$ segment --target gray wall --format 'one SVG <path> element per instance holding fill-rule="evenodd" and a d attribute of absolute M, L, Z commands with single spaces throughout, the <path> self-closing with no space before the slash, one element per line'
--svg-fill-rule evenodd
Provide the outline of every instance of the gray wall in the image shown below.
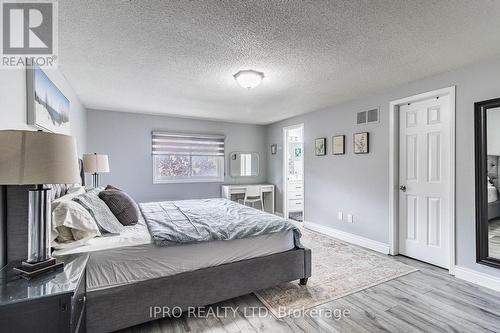
<path fill-rule="evenodd" d="M 266 147 L 266 128 L 261 126 L 199 120 L 162 116 L 107 111 L 89 110 L 87 114 L 88 119 L 87 150 L 91 153 L 95 152 L 109 155 L 110 173 L 101 175 L 101 185 L 111 184 L 124 189 L 138 201 L 202 198 L 220 197 L 222 183 L 192 183 L 152 184 L 151 130 L 160 130 L 183 132 L 224 134 L 226 138 L 226 163 L 225 168 L 226 172 L 225 183 L 260 183 L 266 181 L 266 170 L 267 164 L 265 151 Z M 258 152 L 261 157 L 261 172 L 260 177 L 248 179 L 234 179 L 229 176 L 228 163 L 228 154 L 233 151 L 247 151 Z"/>
<path fill-rule="evenodd" d="M 500 276 L 500 270 L 475 264 L 474 151 L 474 116 L 473 104 L 477 101 L 500 97 L 500 60 L 491 62 L 466 67 L 406 84 L 386 92 L 364 97 L 348 103 L 283 121 L 268 127 L 268 144 L 277 143 L 282 147 L 282 126 L 300 123 L 305 123 L 305 220 L 323 225 L 378 241 L 388 243 L 388 219 L 389 211 L 388 182 L 389 134 L 388 117 L 389 101 L 440 88 L 456 85 L 456 222 L 457 265 Z M 277 185 L 277 206 L 281 210 L 282 178 L 282 149 L 275 155 L 268 155 L 268 181 Z M 355 113 L 374 106 L 381 106 L 381 124 L 366 126 L 353 126 Z M 352 133 L 366 130 L 370 132 L 370 155 L 353 155 L 352 150 Z M 346 156 L 332 156 L 330 150 L 331 136 L 337 134 L 346 134 L 347 152 Z M 328 137 L 329 154 L 324 157 L 313 157 L 313 139 L 318 137 Z M 354 224 L 337 221 L 336 215 L 339 210 L 354 214 Z"/>
<path fill-rule="evenodd" d="M 0 130 L 8 129 L 31 130 L 35 129 L 27 125 L 26 86 L 26 71 L 19 69 L 0 70 Z M 71 87 L 59 70 L 46 70 L 45 72 L 49 77 L 70 101 L 70 134 L 75 136 L 79 155 L 84 154 L 86 143 L 86 111 Z M 5 213 L 2 205 L 3 201 L 2 194 L 0 194 L 0 267 L 3 265 L 2 259 L 5 255 L 4 250 L 4 237 L 5 231 L 3 218 Z"/>

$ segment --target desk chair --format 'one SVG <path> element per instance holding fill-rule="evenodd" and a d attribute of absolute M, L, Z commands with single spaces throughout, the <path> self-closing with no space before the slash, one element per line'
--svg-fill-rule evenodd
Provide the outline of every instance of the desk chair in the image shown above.
<path fill-rule="evenodd" d="M 254 209 L 254 205 L 256 202 L 260 202 L 261 206 L 261 210 L 264 211 L 263 195 L 262 194 L 261 186 L 257 185 L 248 185 L 246 189 L 244 198 L 243 203 L 245 205 L 248 203 L 250 203 Z"/>

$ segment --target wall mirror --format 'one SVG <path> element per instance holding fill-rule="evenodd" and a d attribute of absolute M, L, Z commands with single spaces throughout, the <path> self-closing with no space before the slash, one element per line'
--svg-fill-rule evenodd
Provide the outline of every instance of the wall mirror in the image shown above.
<path fill-rule="evenodd" d="M 500 157 L 500 98 L 496 99 L 485 101 L 475 103 L 475 154 L 476 176 L 476 255 L 478 263 L 500 268 L 500 196 L 499 191 L 500 181 L 499 177 L 500 173 L 499 161 Z"/>
<path fill-rule="evenodd" d="M 259 154 L 255 152 L 232 152 L 230 155 L 230 173 L 231 177 L 255 177 L 259 176 L 260 171 L 260 167 Z"/>

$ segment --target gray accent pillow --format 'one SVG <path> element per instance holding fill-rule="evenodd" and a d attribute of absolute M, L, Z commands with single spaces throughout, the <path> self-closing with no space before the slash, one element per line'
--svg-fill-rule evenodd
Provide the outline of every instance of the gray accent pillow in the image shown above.
<path fill-rule="evenodd" d="M 107 185 L 105 189 L 106 190 L 111 190 L 109 189 L 123 191 L 122 189 L 115 187 L 111 185 Z"/>
<path fill-rule="evenodd" d="M 99 193 L 99 198 L 104 201 L 111 211 L 122 225 L 126 226 L 133 225 L 137 223 L 139 219 L 139 213 L 138 208 L 136 204 L 132 198 L 126 193 L 118 189 L 108 186 L 105 190 Z"/>
<path fill-rule="evenodd" d="M 101 233 L 119 233 L 123 230 L 123 226 L 113 214 L 109 208 L 104 201 L 99 198 L 99 192 L 102 191 L 98 189 L 94 189 L 78 196 L 73 199 L 89 211 L 89 212 L 95 220 L 98 225 L 100 229 Z"/>

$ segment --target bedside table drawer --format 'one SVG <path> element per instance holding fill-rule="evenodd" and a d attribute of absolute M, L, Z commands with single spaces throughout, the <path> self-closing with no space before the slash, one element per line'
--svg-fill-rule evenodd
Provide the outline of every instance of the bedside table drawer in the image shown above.
<path fill-rule="evenodd" d="M 78 287 L 75 292 L 71 300 L 71 332 L 85 332 L 81 329 L 85 327 L 86 317 L 85 319 L 86 297 L 86 272 L 84 272 Z"/>
<path fill-rule="evenodd" d="M 68 332 L 68 326 L 66 326 L 64 321 L 65 313 L 60 310 L 61 298 L 65 297 L 47 297 L 26 302 L 22 302 L 0 307 L 0 332 L 32 333 L 35 332 L 52 333 L 64 333 Z"/>

